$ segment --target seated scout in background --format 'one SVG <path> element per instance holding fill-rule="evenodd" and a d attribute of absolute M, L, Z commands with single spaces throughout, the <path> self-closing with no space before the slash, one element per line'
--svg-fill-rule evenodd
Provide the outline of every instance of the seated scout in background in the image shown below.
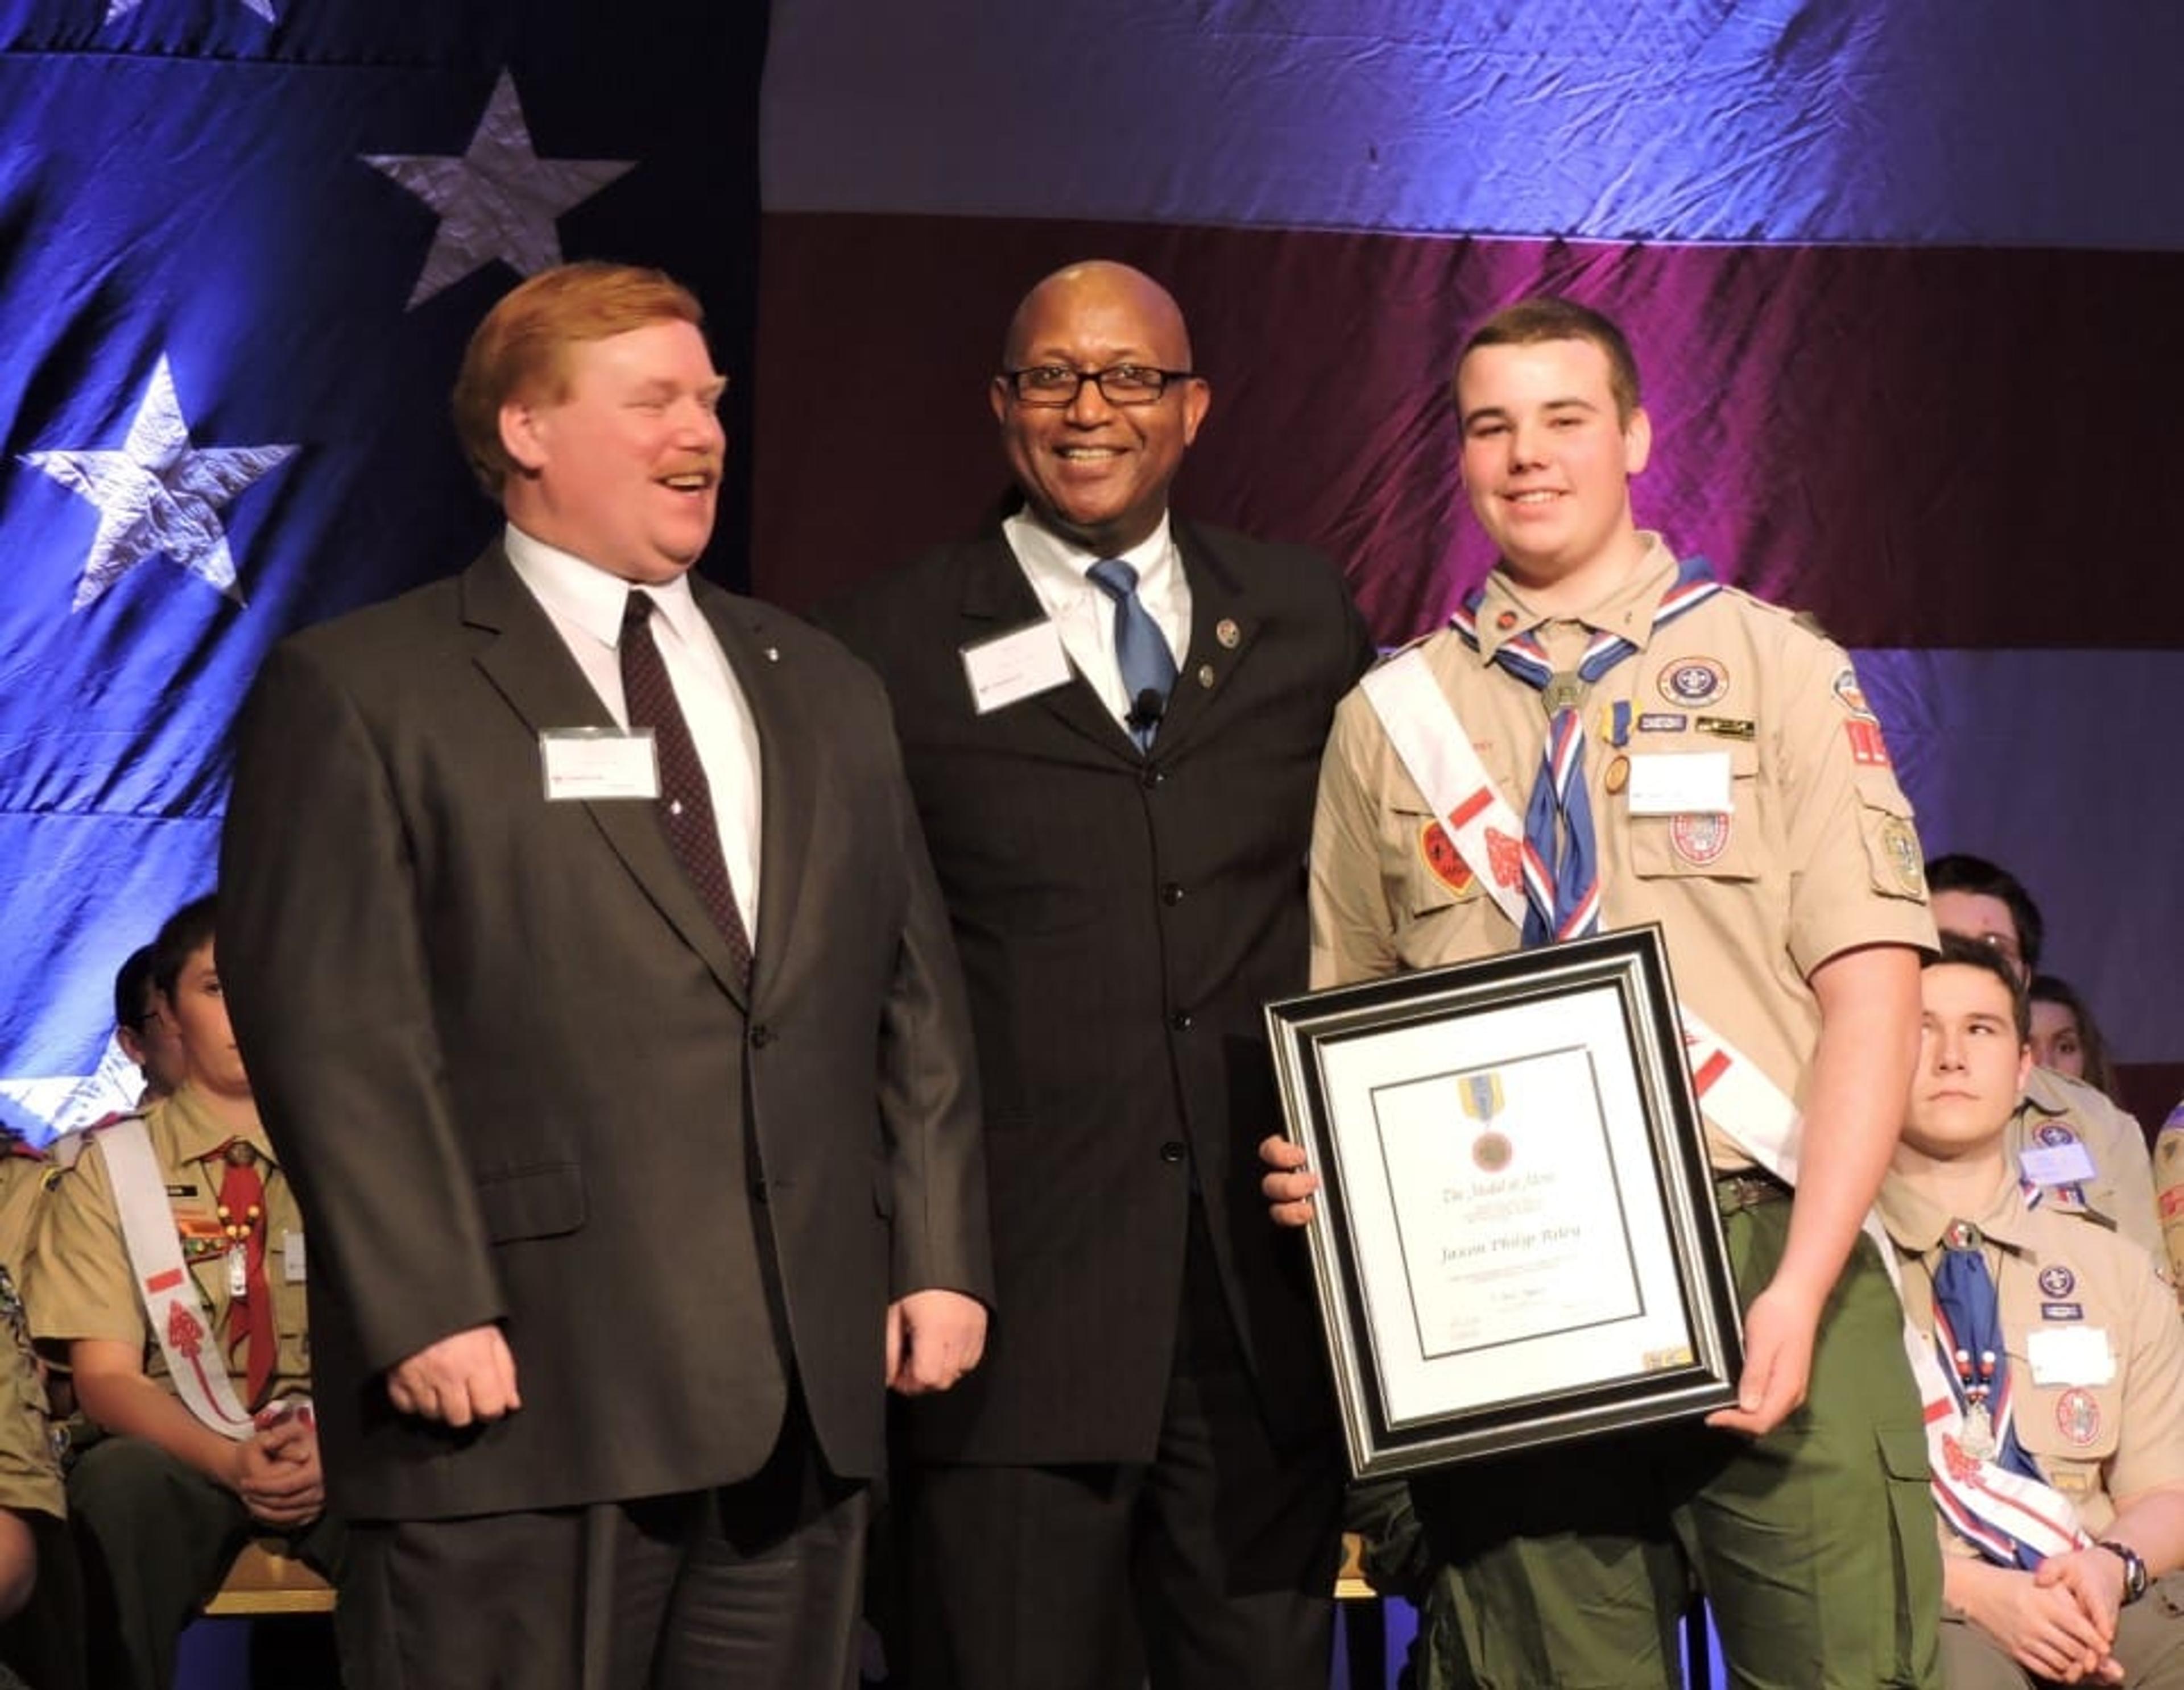
<path fill-rule="evenodd" d="M 214 902 L 208 897 L 176 913 L 155 942 L 154 987 L 159 1011 L 181 1041 L 183 1076 L 173 1096 L 95 1129 L 76 1165 L 55 1177 L 41 1206 L 26 1294 L 35 1337 L 72 1370 L 81 1409 L 109 1435 L 84 1449 L 68 1477 L 68 1502 L 84 1559 L 94 1672 L 99 1682 L 155 1687 L 171 1682 L 176 1639 L 244 1540 L 257 1532 L 287 1534 L 299 1556 L 331 1575 L 339 1552 L 339 1530 L 326 1520 L 315 1427 L 309 1410 L 302 1231 L 294 1202 L 262 1129 L 228 1021 L 214 959 Z"/>
<path fill-rule="evenodd" d="M 1944 1551 L 1943 1661 L 1950 1690 L 2013 1690 L 2052 1682 L 2184 1687 L 2184 1328 L 2148 1254 L 2129 1240 L 2058 1211 L 2036 1185 L 2030 1197 L 2007 1148 L 2009 1123 L 2029 1063 L 2027 1006 L 2018 976 L 1986 946 L 1952 935 L 1923 974 L 1922 1048 L 1903 1132 L 1878 1207 L 1899 1259 L 1907 1312 L 1936 1350 L 1928 1418 L 1944 1421 L 1934 1482 Z"/>
<path fill-rule="evenodd" d="M 2010 1123 L 2006 1150 L 2023 1177 L 2047 1190 L 2051 1206 L 2107 1224 L 2161 1259 L 2162 1248 L 2144 1136 L 2137 1120 L 2093 1087 L 2046 1068 L 2031 1067 Z M 1929 891 L 1936 927 L 1983 944 L 2001 956 L 2021 985 L 2029 985 L 2042 960 L 2045 927 L 2039 908 L 2020 881 L 1994 863 L 1965 853 L 1934 858 L 1927 865 Z"/>
<path fill-rule="evenodd" d="M 12 1273 L 0 1264 L 0 1690 L 17 1690 L 26 1682 L 39 1690 L 75 1690 L 82 1682 L 81 1643 L 83 1630 L 79 1582 L 65 1526 L 63 1480 L 43 1387 Z"/>

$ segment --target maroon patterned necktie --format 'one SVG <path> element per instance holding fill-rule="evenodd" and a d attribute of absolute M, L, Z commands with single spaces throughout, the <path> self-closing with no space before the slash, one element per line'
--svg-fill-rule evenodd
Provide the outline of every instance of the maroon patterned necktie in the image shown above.
<path fill-rule="evenodd" d="M 742 984 L 749 981 L 751 944 L 734 897 L 721 845 L 709 784 L 649 624 L 655 603 L 648 593 L 632 589 L 627 601 L 618 650 L 629 725 L 652 729 L 660 766 L 660 790 L 655 811 L 677 859 L 727 941 Z"/>

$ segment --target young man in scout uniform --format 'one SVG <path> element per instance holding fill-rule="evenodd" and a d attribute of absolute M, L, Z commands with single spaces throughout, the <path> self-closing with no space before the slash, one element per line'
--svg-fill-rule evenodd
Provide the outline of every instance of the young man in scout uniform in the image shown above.
<path fill-rule="evenodd" d="M 2007 1148 L 2022 1177 L 2048 1191 L 2048 1203 L 2059 1212 L 2075 1213 L 2122 1232 L 2165 1264 L 2146 1142 L 2139 1123 L 2095 1087 L 2034 1065 L 2011 1119 Z M 1937 929 L 1982 943 L 2000 956 L 2021 983 L 2028 985 L 2041 964 L 2045 921 L 2024 885 L 2001 866 L 1965 853 L 1936 857 L 1927 868 L 1931 905 Z"/>
<path fill-rule="evenodd" d="M 2184 1687 L 2184 1330 L 2145 1250 L 2059 1209 L 2042 1187 L 2024 1181 L 2007 1144 L 2013 1109 L 2031 1063 L 2025 988 L 2004 959 L 1979 942 L 1950 934 L 1923 976 L 1922 1053 L 1879 1212 L 1899 1258 L 1906 1309 L 1929 1341 L 1960 1425 L 1936 1466 L 1945 1561 L 1943 1655 L 1949 1690 L 2016 1690 L 2054 1681 Z"/>
<path fill-rule="evenodd" d="M 1939 1565 L 1925 1524 L 1924 1440 L 1897 1301 L 1862 1226 L 1893 1146 L 1915 1047 L 1918 953 L 1933 942 L 1916 840 L 1876 723 L 1842 651 L 1800 620 L 1733 591 L 1634 525 L 1627 484 L 1646 464 L 1652 436 L 1628 346 L 1613 323 L 1572 302 L 1542 297 L 1499 314 L 1468 342 L 1455 379 L 1466 491 L 1502 561 L 1453 625 L 1382 665 L 1341 706 L 1323 765 L 1310 873 L 1316 983 L 1325 987 L 1653 920 L 1663 926 L 1699 1073 L 1724 1076 L 1702 1098 L 1747 1331 L 1738 1405 L 1695 1424 L 1502 1459 L 1414 1482 L 1418 1510 L 1444 1569 L 1425 1606 L 1429 1682 L 1489 1687 L 1680 1685 L 1674 1627 L 1694 1579 L 1707 1591 L 1731 1669 L 1754 1682 L 1873 1687 L 1934 1683 Z M 1265 1189 L 1278 1219 L 1301 1224 L 1317 1182 L 1296 1148 L 1269 1140 Z"/>
<path fill-rule="evenodd" d="M 206 898 L 176 912 L 156 941 L 155 991 L 183 1048 L 183 1082 L 170 1098 L 98 1128 L 75 1166 L 57 1176 L 41 1205 L 26 1293 L 35 1338 L 71 1369 L 81 1409 L 109 1435 L 83 1450 L 68 1476 L 68 1504 L 85 1556 L 94 1675 L 100 1682 L 156 1687 L 171 1682 L 176 1638 L 244 1540 L 257 1532 L 287 1534 L 302 1557 L 331 1575 L 339 1554 L 339 1530 L 325 1518 L 316 1433 L 309 1407 L 302 1227 L 288 1186 L 270 1150 L 230 1029 L 215 961 L 214 902 Z"/>

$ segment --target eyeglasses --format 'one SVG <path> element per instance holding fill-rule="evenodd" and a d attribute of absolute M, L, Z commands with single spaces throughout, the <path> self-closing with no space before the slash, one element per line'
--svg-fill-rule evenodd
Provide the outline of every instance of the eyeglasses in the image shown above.
<path fill-rule="evenodd" d="M 1020 403 L 1034 406 L 1063 408 L 1075 402 L 1085 381 L 1093 381 L 1106 403 L 1117 407 L 1147 405 L 1159 401 L 1172 383 L 1197 379 L 1195 371 L 1165 370 L 1124 363 L 1096 371 L 1081 371 L 1068 366 L 1050 364 L 1004 370 L 1000 373 Z"/>

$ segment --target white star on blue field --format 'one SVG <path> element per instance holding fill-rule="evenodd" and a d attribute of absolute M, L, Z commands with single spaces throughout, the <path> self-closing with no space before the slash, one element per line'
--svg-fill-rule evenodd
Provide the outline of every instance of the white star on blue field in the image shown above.
<path fill-rule="evenodd" d="M 498 80 L 465 155 L 366 155 L 366 161 L 425 202 L 441 219 L 409 307 L 415 308 L 498 258 L 526 278 L 563 261 L 556 220 L 635 167 L 635 160 L 546 159 L 536 154 L 511 75 L 504 69 Z"/>
<path fill-rule="evenodd" d="M 219 513 L 247 488 L 298 451 L 295 443 L 201 448 L 192 445 L 167 355 L 160 355 L 121 448 L 63 448 L 25 453 L 20 460 L 82 497 L 100 512 L 98 527 L 77 581 L 71 611 L 89 607 L 131 569 L 150 557 L 164 556 L 235 601 L 242 603 L 234 562 Z"/>

